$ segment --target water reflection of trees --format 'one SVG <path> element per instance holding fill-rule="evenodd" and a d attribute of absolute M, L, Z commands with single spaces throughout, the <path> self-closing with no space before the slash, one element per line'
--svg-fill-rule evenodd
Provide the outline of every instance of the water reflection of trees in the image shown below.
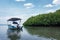
<path fill-rule="evenodd" d="M 37 35 L 41 37 L 44 37 L 52 39 L 52 38 L 55 39 L 60 40 L 60 28 L 58 27 L 26 27 L 26 28 L 30 34 L 35 35 Z"/>
<path fill-rule="evenodd" d="M 7 32 L 8 38 L 11 40 L 19 40 L 21 36 L 20 31 L 21 30 L 14 30 L 8 29 Z"/>

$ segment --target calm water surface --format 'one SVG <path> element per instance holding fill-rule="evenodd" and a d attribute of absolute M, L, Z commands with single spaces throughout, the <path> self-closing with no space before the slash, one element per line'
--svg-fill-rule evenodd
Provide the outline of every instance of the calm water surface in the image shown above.
<path fill-rule="evenodd" d="M 24 26 L 22 30 L 12 30 L 8 29 L 8 26 L 6 25 L 0 25 L 0 40 L 60 40 L 60 28 L 58 27 L 25 27 L 24 29 Z"/>

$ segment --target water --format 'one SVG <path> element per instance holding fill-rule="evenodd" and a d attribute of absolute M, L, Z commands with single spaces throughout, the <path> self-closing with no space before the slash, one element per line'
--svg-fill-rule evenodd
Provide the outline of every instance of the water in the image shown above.
<path fill-rule="evenodd" d="M 60 28 L 58 27 L 25 27 L 24 29 L 24 26 L 22 30 L 12 30 L 8 29 L 8 26 L 6 25 L 0 25 L 0 40 L 60 40 Z"/>

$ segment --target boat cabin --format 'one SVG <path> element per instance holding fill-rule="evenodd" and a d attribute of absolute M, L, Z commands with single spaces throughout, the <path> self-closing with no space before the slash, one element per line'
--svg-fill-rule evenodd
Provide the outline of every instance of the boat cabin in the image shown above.
<path fill-rule="evenodd" d="M 21 23 L 21 19 L 19 18 L 11 18 L 7 20 L 8 28 L 14 29 L 17 28 L 21 28 L 20 23 Z"/>

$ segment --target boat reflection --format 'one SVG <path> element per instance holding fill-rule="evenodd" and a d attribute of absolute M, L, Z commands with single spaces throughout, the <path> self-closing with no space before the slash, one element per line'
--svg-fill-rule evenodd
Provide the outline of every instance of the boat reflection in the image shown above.
<path fill-rule="evenodd" d="M 22 31 L 20 30 L 14 30 L 8 29 L 7 32 L 8 39 L 13 40 L 19 40 L 21 36 L 20 32 Z"/>

